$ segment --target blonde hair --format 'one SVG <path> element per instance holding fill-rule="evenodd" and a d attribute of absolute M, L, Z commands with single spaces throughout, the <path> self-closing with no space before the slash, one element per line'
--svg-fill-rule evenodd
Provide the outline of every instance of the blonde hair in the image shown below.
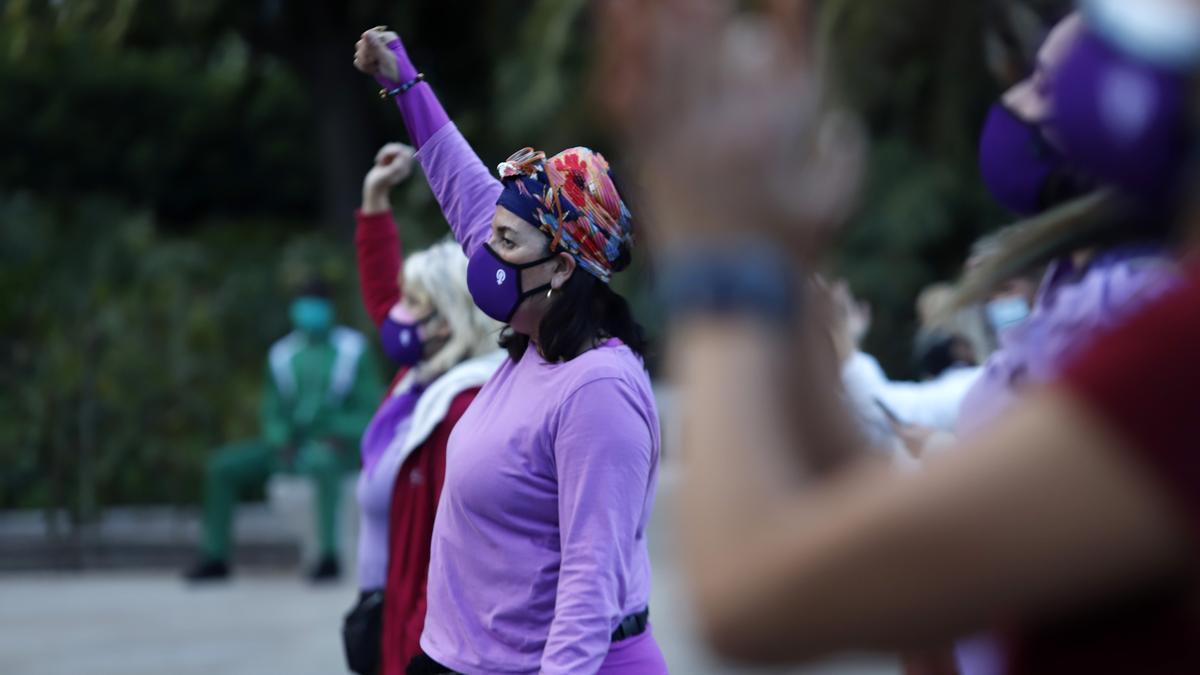
<path fill-rule="evenodd" d="M 404 263 L 401 282 L 404 292 L 428 299 L 440 318 L 448 324 L 450 336 L 445 345 L 414 368 L 414 377 L 420 382 L 430 382 L 460 362 L 498 349 L 497 338 L 502 325 L 482 313 L 475 305 L 467 286 L 467 259 L 457 244 L 450 240 L 443 240 L 421 251 L 411 254 Z"/>

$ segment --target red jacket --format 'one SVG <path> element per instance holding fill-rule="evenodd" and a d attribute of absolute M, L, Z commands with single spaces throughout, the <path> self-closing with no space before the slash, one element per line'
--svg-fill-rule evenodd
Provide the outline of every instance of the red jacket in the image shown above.
<path fill-rule="evenodd" d="M 1119 435 L 1146 478 L 1152 480 L 1183 523 L 1191 524 L 1191 545 L 1200 544 L 1200 461 L 1197 454 L 1195 418 L 1200 408 L 1200 360 L 1195 352 L 1200 342 L 1200 264 L 1196 264 L 1181 287 L 1160 298 L 1088 348 L 1063 374 L 1060 384 L 1081 401 L 1110 432 Z M 1131 673 L 1163 675 L 1200 674 L 1200 572 L 1194 564 L 1174 578 L 1126 592 L 1073 613 L 1008 633 L 1008 672 L 1029 675 L 1068 673 Z"/>
<path fill-rule="evenodd" d="M 445 473 L 446 447 L 451 431 L 480 389 L 474 388 L 459 393 L 452 401 L 449 410 L 424 443 L 411 453 L 398 472 L 392 495 L 389 526 L 389 559 L 384 601 L 380 672 L 384 675 L 402 675 L 409 661 L 417 654 L 426 611 L 425 593 L 433 525 Z M 355 238 L 362 299 L 368 313 L 377 326 L 381 325 L 391 307 L 400 300 L 401 245 L 391 212 L 367 215 L 358 212 Z M 392 386 L 405 374 L 402 368 L 397 374 Z"/>

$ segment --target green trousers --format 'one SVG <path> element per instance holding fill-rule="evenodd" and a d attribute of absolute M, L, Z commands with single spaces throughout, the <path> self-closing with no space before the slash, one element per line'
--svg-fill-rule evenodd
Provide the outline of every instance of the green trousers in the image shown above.
<path fill-rule="evenodd" d="M 313 480 L 316 491 L 316 512 L 321 556 L 337 556 L 337 520 L 342 480 L 346 473 L 358 467 L 358 452 L 337 449 L 325 443 L 308 443 L 301 446 L 290 467 L 277 449 L 261 440 L 249 440 L 228 445 L 218 449 L 208 464 L 204 494 L 204 553 L 211 559 L 228 560 L 234 509 L 239 497 L 252 490 L 262 488 L 273 474 L 282 472 L 303 474 Z"/>

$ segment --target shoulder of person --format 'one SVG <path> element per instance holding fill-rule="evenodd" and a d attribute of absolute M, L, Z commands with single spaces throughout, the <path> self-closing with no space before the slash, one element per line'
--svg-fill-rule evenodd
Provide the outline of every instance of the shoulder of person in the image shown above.
<path fill-rule="evenodd" d="M 595 406 L 607 409 L 609 413 L 616 413 L 618 409 L 655 411 L 652 389 L 649 378 L 640 358 L 625 345 L 601 345 L 584 353 L 567 362 L 555 364 L 554 386 L 546 392 L 553 398 L 547 403 L 553 414 L 554 424 Z M 622 401 L 629 405 L 619 405 Z"/>
<path fill-rule="evenodd" d="M 1137 309 L 1150 301 L 1163 295 L 1169 290 L 1177 286 L 1184 277 L 1183 271 L 1175 260 L 1163 254 L 1147 254 L 1129 258 L 1116 266 L 1105 276 L 1106 295 L 1117 309 L 1118 318 L 1123 318 L 1126 311 Z"/>
<path fill-rule="evenodd" d="M 352 345 L 356 347 L 364 345 L 366 339 L 362 332 L 354 328 L 343 325 L 336 325 L 330 333 L 331 339 L 337 344 Z"/>
<path fill-rule="evenodd" d="M 1097 329 L 1119 321 L 1131 311 L 1160 295 L 1175 284 L 1180 277 L 1179 268 L 1167 254 L 1123 247 L 1102 253 L 1076 280 L 1061 284 L 1053 289 L 1053 297 L 1035 309 L 1034 319 L 1039 323 L 1059 329 L 1068 328 L 1073 331 Z"/>
<path fill-rule="evenodd" d="M 582 387 L 601 382 L 611 380 L 610 386 L 618 386 L 621 382 L 628 386 L 636 387 L 643 382 L 649 387 L 649 376 L 640 357 L 623 344 L 608 344 L 589 350 L 572 360 L 572 376 L 568 387 L 564 388 L 564 394 L 568 395 Z"/>
<path fill-rule="evenodd" d="M 293 331 L 284 335 L 272 343 L 268 353 L 270 357 L 274 358 L 285 352 L 294 352 L 303 342 L 302 338 L 297 331 Z"/>
<path fill-rule="evenodd" d="M 597 355 L 564 387 L 548 421 L 551 432 L 556 435 L 561 432 L 585 430 L 595 438 L 603 438 L 610 449 L 613 443 L 641 453 L 647 447 L 637 443 L 623 443 L 617 439 L 640 438 L 652 444 L 657 432 L 658 416 L 657 405 L 649 378 L 640 361 L 630 350 L 624 349 L 628 356 L 623 360 L 618 354 Z"/>
<path fill-rule="evenodd" d="M 847 384 L 854 383 L 865 386 L 888 382 L 886 374 L 876 359 L 871 355 L 860 350 L 856 350 L 842 365 L 842 377 Z"/>

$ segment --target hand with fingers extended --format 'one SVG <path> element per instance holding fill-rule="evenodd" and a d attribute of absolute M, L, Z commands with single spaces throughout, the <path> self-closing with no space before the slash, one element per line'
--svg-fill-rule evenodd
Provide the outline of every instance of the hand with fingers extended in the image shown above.
<path fill-rule="evenodd" d="M 374 164 L 364 177 L 362 210 L 364 214 L 380 213 L 389 210 L 389 193 L 396 186 L 408 178 L 412 173 L 415 160 L 415 150 L 410 146 L 403 143 L 394 142 L 386 144 L 377 151 Z"/>
<path fill-rule="evenodd" d="M 870 327 L 871 317 L 870 306 L 854 297 L 847 282 L 843 280 L 837 280 L 827 287 L 830 315 L 830 333 L 839 363 L 844 363 L 860 349 L 862 341 Z"/>
<path fill-rule="evenodd" d="M 803 260 L 819 254 L 852 207 L 862 172 L 865 142 L 855 118 L 833 105 L 800 29 L 804 13 L 784 2 L 767 5 L 772 16 L 734 11 L 730 2 L 669 0 L 652 4 L 617 0 L 605 4 L 604 27 L 609 52 L 602 58 L 601 79 L 606 91 L 609 111 L 623 131 L 628 150 L 637 161 L 654 232 L 662 245 L 703 234 L 726 237 L 752 235 L 783 246 Z"/>

